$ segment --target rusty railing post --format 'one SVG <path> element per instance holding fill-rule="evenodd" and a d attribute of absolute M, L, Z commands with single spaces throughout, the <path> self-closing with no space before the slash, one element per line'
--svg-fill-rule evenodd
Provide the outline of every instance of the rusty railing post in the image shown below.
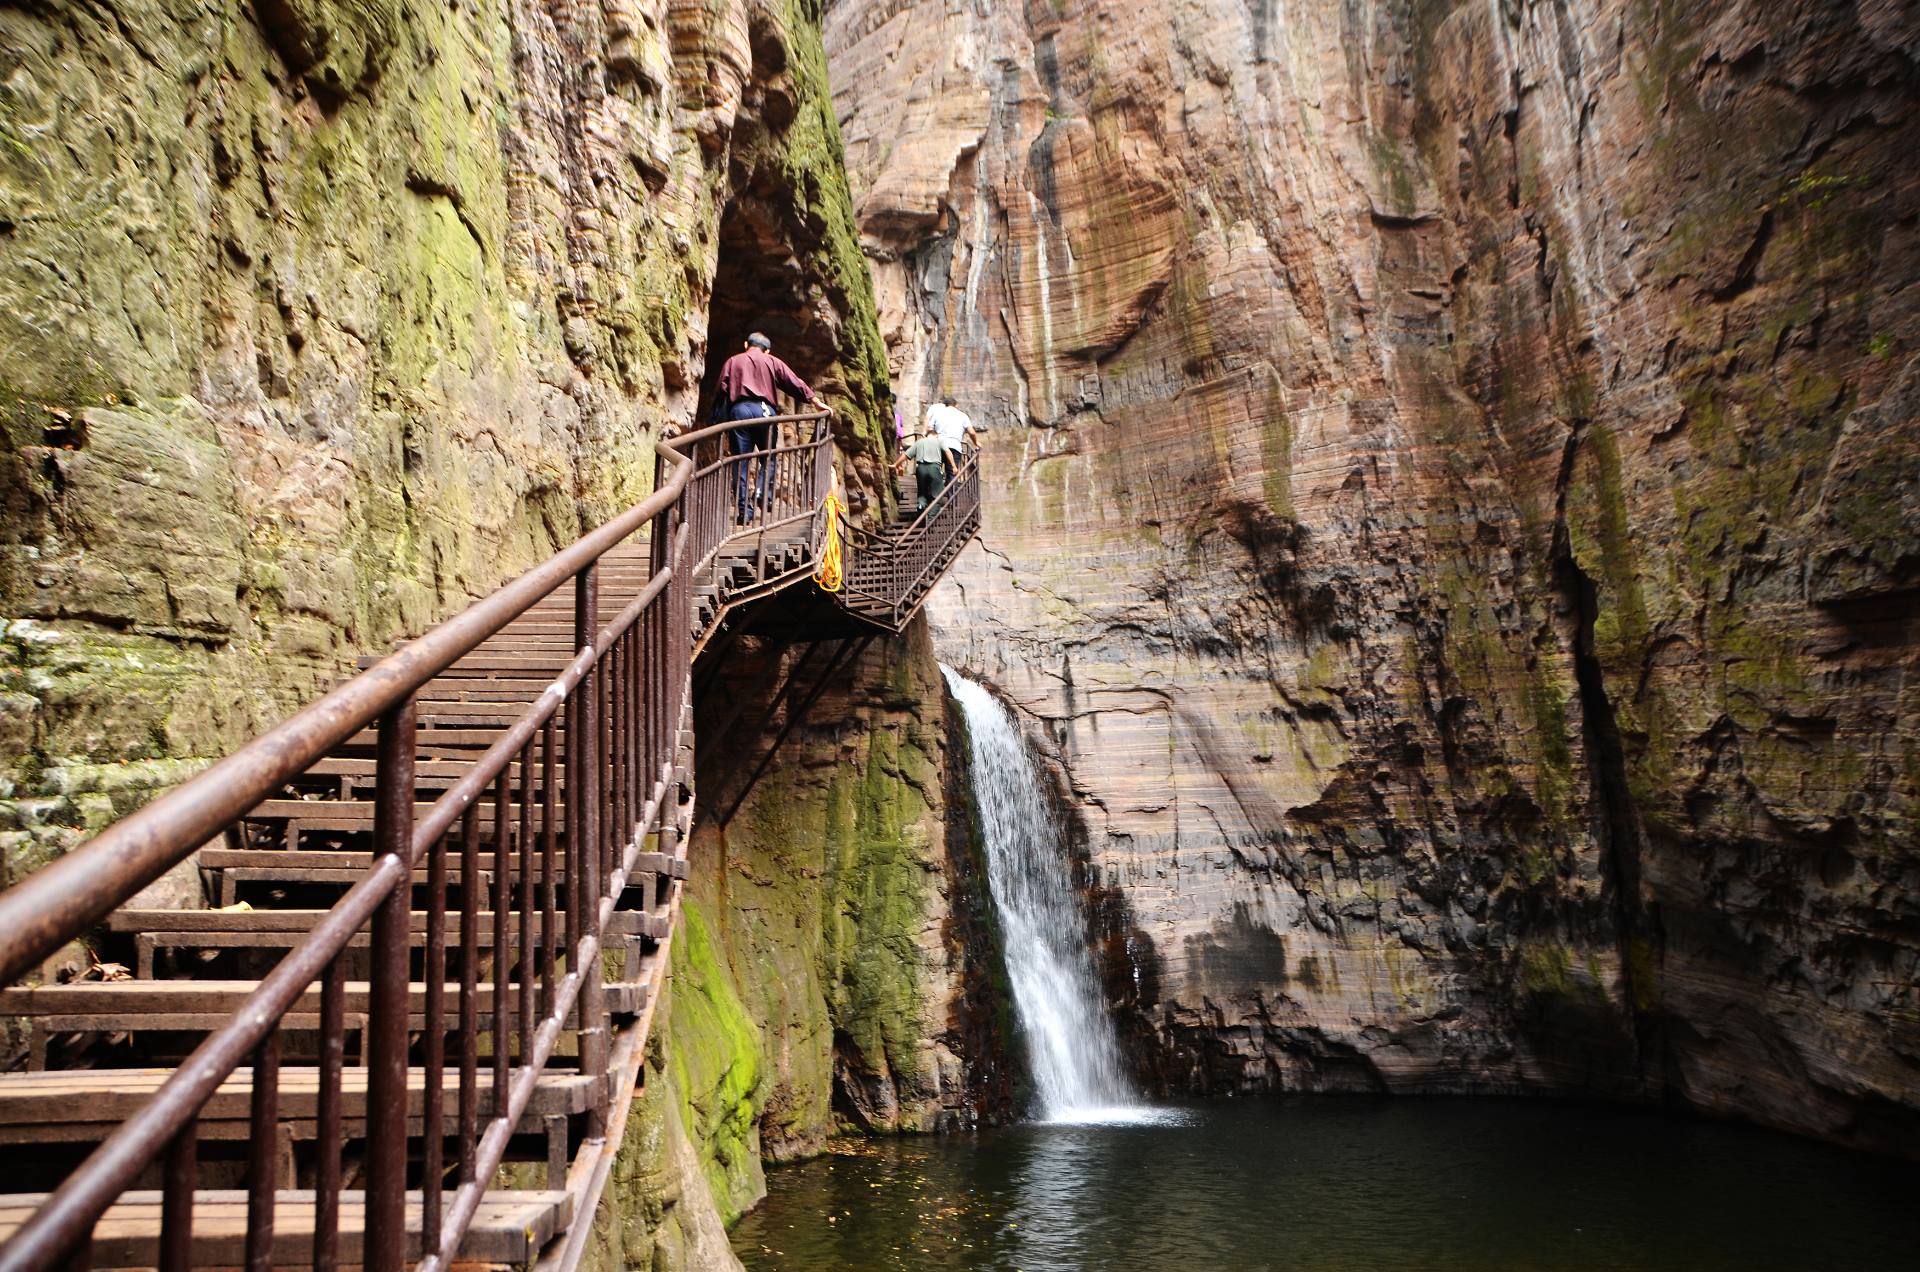
<path fill-rule="evenodd" d="M 188 1123 L 168 1145 L 163 1167 L 163 1207 L 159 1266 L 162 1272 L 185 1272 L 192 1267 L 192 1228 L 194 1195 L 197 1183 L 197 1143 L 198 1119 Z"/>
<path fill-rule="evenodd" d="M 444 1088 L 446 1017 L 443 988 L 446 980 L 447 846 L 443 835 L 428 847 L 429 863 L 426 948 L 423 971 L 423 1062 L 425 1085 L 423 1096 L 422 1255 L 439 1253 L 442 1221 L 442 1186 L 444 1175 L 445 1105 Z"/>
<path fill-rule="evenodd" d="M 588 935 L 598 936 L 600 901 L 604 883 L 600 870 L 601 852 L 600 781 L 601 773 L 599 703 L 602 669 L 596 662 L 577 686 L 571 706 L 576 718 L 570 722 L 569 761 L 577 765 L 578 784 L 568 787 L 569 803 L 577 802 L 578 852 L 574 855 L 583 876 L 580 892 L 583 902 L 578 931 L 583 944 Z M 605 1077 L 609 1052 L 601 956 L 597 955 L 580 966 L 581 986 L 578 1002 L 580 1067 L 583 1075 Z M 575 616 L 575 650 L 589 649 L 594 644 L 598 627 L 597 567 L 591 564 L 576 577 Z M 607 1093 L 603 1083 L 592 1089 L 586 1132 L 589 1139 L 605 1137 Z"/>
<path fill-rule="evenodd" d="M 374 857 L 397 856 L 407 870 L 375 913 L 372 925 L 370 1012 L 367 1028 L 368 1093 L 367 1106 L 365 1267 L 371 1272 L 402 1272 L 406 1250 L 405 1200 L 407 1156 L 407 1014 L 409 987 L 410 855 L 415 787 L 416 712 L 414 695 L 410 694 L 380 718 L 378 731 L 374 828 Z"/>
<path fill-rule="evenodd" d="M 277 1213 L 279 1128 L 278 1111 L 281 1040 L 277 1027 L 254 1051 L 247 1163 L 248 1200 L 245 1245 L 246 1272 L 270 1272 L 273 1265 L 274 1232 Z"/>
<path fill-rule="evenodd" d="M 329 962 L 322 980 L 319 1090 L 316 1109 L 315 1192 L 315 1223 L 313 1239 L 313 1272 L 335 1272 L 338 1262 L 338 1224 L 343 1158 L 342 1091 L 345 1044 L 345 955 L 340 953 Z"/>

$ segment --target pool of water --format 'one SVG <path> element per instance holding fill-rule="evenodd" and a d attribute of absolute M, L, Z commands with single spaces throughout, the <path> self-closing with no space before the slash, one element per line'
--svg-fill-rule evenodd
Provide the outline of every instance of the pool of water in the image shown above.
<path fill-rule="evenodd" d="M 1882 1269 L 1920 1266 L 1920 1166 L 1849 1152 L 1763 1130 L 1638 1110 L 1544 1101 L 1324 1098 L 1182 1107 L 1158 1122 L 1020 1126 L 972 1135 L 840 1142 L 822 1159 L 768 1170 L 769 1197 L 733 1231 L 734 1248 L 749 1269 L 1157 1269 L 1570 1268 Z"/>

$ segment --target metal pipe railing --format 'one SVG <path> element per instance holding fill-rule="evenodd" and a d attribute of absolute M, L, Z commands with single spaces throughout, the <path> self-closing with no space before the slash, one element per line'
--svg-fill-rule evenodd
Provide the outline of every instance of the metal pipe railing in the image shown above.
<path fill-rule="evenodd" d="M 957 544 L 977 528 L 979 507 L 978 452 L 965 457 L 953 478 L 905 528 L 879 532 L 854 525 L 850 517 L 842 516 L 842 532 L 847 561 L 843 596 L 863 599 L 867 604 L 855 608 L 897 630 L 912 616 L 931 584 L 939 577 Z"/>
<path fill-rule="evenodd" d="M 98 1146 L 0 1250 L 0 1269 L 35 1269 L 85 1255 L 95 1222 L 150 1162 L 163 1161 L 162 1267 L 184 1267 L 191 1256 L 197 1120 L 208 1099 L 251 1058 L 247 1264 L 263 1267 L 273 1258 L 282 1020 L 317 980 L 322 994 L 317 1106 L 315 1267 L 335 1267 L 345 1140 L 343 1002 L 346 962 L 371 926 L 364 1123 L 367 1223 L 364 1266 L 396 1270 L 407 1260 L 406 1196 L 413 1100 L 408 1071 L 413 937 L 423 938 L 421 1269 L 449 1265 L 569 1019 L 577 1022 L 579 1071 L 598 1081 L 588 1105 L 588 1136 L 604 1135 L 610 1026 L 601 978 L 608 927 L 648 837 L 673 839 L 673 777 L 681 725 L 690 709 L 694 578 L 740 528 L 810 517 L 831 477 L 831 435 L 824 410 L 764 421 L 775 426 L 812 424 L 811 437 L 754 454 L 718 456 L 723 424 L 660 444 L 655 494 L 0 897 L 0 978 L 11 981 L 88 928 L 366 725 L 378 722 L 372 865 L 142 1107 Z M 574 585 L 574 656 L 469 769 L 416 819 L 417 691 L 571 579 Z M 650 577 L 610 622 L 599 623 L 600 559 L 643 527 L 648 528 Z M 450 1031 L 460 1038 L 453 1162 L 446 1161 L 444 1067 Z M 492 976 L 490 1070 L 484 1122 L 479 1047 L 483 970 Z M 449 943 L 450 843 L 459 826 L 458 945 Z M 416 869 L 427 863 L 425 915 L 411 910 Z M 457 955 L 460 977 L 448 1010 L 447 960 Z M 491 897 L 486 895 L 481 846 L 490 847 Z M 459 1179 L 449 1198 L 440 1185 L 450 1164 Z"/>

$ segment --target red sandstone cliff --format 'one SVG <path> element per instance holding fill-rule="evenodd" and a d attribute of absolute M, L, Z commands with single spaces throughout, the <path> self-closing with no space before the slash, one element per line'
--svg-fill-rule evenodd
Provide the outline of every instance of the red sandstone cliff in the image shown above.
<path fill-rule="evenodd" d="M 1920 288 L 1920 128 L 1914 107 L 1920 20 L 1900 3 L 1274 4 L 839 0 L 827 9 L 828 58 L 897 383 L 909 407 L 948 389 L 989 429 L 987 530 L 933 606 L 940 649 L 1004 686 L 1052 747 L 1082 825 L 1114 999 L 1129 1011 L 1139 1051 L 1171 1087 L 1560 1088 L 1671 1098 L 1869 1145 L 1920 1142 L 1920 858 L 1913 812 L 1920 787 Z"/>

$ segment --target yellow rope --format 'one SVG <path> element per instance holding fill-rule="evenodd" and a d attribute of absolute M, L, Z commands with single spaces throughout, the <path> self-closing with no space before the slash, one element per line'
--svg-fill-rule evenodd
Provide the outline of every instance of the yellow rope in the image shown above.
<path fill-rule="evenodd" d="M 844 582 L 840 519 L 844 507 L 840 496 L 837 477 L 824 502 L 827 521 L 819 563 L 813 578 L 818 587 L 825 592 L 836 593 L 840 591 Z"/>

